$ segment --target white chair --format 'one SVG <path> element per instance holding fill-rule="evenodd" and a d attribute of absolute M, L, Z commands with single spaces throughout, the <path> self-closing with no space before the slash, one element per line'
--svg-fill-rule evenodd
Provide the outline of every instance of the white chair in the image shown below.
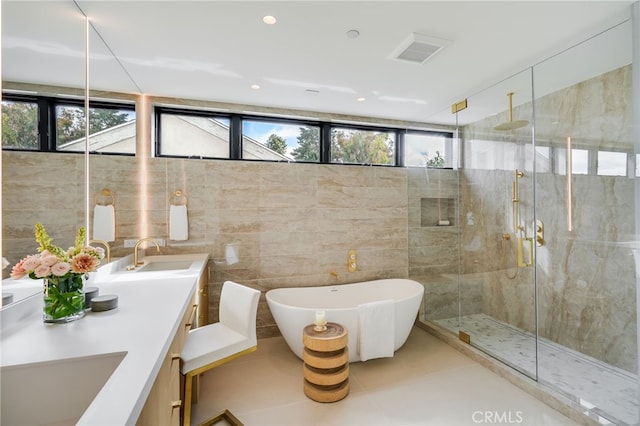
<path fill-rule="evenodd" d="M 181 357 L 181 372 L 184 376 L 185 390 L 185 398 L 183 424 L 189 426 L 191 419 L 191 407 L 193 388 L 193 378 L 204 372 L 257 349 L 256 325 L 257 309 L 260 295 L 260 291 L 251 288 L 231 281 L 227 281 L 223 284 L 219 307 L 219 322 L 203 326 L 192 330 L 188 333 Z M 206 424 L 212 424 L 223 418 L 232 424 L 242 424 L 226 409 L 224 412 L 207 421 Z"/>

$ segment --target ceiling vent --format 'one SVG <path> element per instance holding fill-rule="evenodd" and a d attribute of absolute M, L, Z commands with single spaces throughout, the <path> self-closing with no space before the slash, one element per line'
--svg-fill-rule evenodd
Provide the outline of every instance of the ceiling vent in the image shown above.
<path fill-rule="evenodd" d="M 445 47 L 449 45 L 451 41 L 423 35 L 415 33 L 413 33 L 392 53 L 391 58 L 397 60 L 405 61 L 420 64 L 425 62 Z"/>

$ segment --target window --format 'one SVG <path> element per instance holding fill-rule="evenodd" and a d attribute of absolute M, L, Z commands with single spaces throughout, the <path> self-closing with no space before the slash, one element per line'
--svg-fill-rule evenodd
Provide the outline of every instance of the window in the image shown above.
<path fill-rule="evenodd" d="M 104 153 L 135 153 L 136 137 L 135 110 L 131 108 L 90 106 L 89 123 L 89 151 Z M 73 104 L 60 103 L 55 105 L 56 129 L 56 151 L 85 151 L 85 121 L 84 106 Z"/>
<path fill-rule="evenodd" d="M 405 146 L 404 165 L 410 167 L 420 167 L 449 168 L 453 167 L 452 154 L 452 136 L 448 134 L 420 132 L 412 132 L 406 132 L 405 139 Z"/>
<path fill-rule="evenodd" d="M 539 173 L 548 172 L 552 172 L 552 154 L 550 146 L 536 146 L 535 151 L 536 171 Z"/>
<path fill-rule="evenodd" d="M 597 175 L 612 176 L 627 176 L 627 154 L 624 152 L 598 151 L 597 164 Z"/>
<path fill-rule="evenodd" d="M 585 149 L 571 149 L 571 156 L 572 174 L 589 174 L 589 151 Z"/>
<path fill-rule="evenodd" d="M 370 130 L 366 130 L 361 128 L 333 127 L 331 130 L 331 138 L 330 163 L 380 165 L 395 165 L 395 132 L 390 131 Z"/>
<path fill-rule="evenodd" d="M 289 122 L 272 121 L 249 119 L 245 119 L 242 123 L 243 134 L 242 147 L 242 159 L 254 159 L 282 161 L 320 162 L 320 126 L 302 123 L 296 124 Z"/>
<path fill-rule="evenodd" d="M 76 99 L 64 99 L 41 96 L 25 96 L 10 94 L 3 94 L 2 109 L 2 133 L 3 149 L 79 152 L 85 152 L 85 125 L 84 102 Z M 135 153 L 135 106 L 126 104 L 106 102 L 91 102 L 89 120 L 89 148 L 90 152 L 113 153 Z"/>
<path fill-rule="evenodd" d="M 38 104 L 34 101 L 8 101 L 2 100 L 2 148 L 8 148 L 26 150 L 39 150 L 38 125 Z"/>
<path fill-rule="evenodd" d="M 400 157 L 404 149 L 404 137 L 399 141 L 398 136 L 404 136 L 404 130 L 391 128 L 345 124 L 338 125 L 323 121 L 250 115 L 155 106 L 156 156 L 242 159 L 246 160 L 380 165 L 404 165 L 405 158 L 412 158 L 412 165 L 425 166 L 425 160 L 438 167 L 452 167 L 452 155 L 453 135 L 449 132 L 411 130 L 408 144 L 411 154 Z M 425 158 L 423 152 L 433 152 L 433 157 Z"/>
<path fill-rule="evenodd" d="M 159 117 L 159 127 L 162 137 L 162 144 L 158 144 L 158 154 L 163 155 L 192 157 L 230 158 L 230 119 L 222 116 L 184 113 L 179 114 L 161 109 Z"/>

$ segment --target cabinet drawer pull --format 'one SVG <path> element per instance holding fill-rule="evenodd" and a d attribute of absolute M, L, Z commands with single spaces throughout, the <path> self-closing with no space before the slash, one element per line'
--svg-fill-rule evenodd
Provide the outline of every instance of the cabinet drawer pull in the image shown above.
<path fill-rule="evenodd" d="M 182 403 L 181 399 L 176 401 L 172 401 L 171 406 L 173 408 L 177 408 L 181 407 Z"/>

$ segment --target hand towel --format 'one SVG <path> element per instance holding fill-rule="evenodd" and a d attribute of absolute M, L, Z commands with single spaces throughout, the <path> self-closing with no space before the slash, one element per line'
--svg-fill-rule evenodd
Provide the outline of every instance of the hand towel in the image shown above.
<path fill-rule="evenodd" d="M 93 233 L 93 239 L 106 241 L 107 242 L 113 242 L 115 239 L 115 211 L 113 205 L 95 205 L 94 210 Z"/>
<path fill-rule="evenodd" d="M 169 236 L 170 240 L 181 241 L 188 239 L 188 224 L 187 205 L 170 205 L 169 232 Z"/>
<path fill-rule="evenodd" d="M 394 304 L 393 300 L 384 300 L 358 305 L 358 350 L 361 361 L 365 361 L 369 359 L 387 357 L 393 357 L 394 353 L 395 340 L 394 331 L 395 327 L 394 320 Z"/>

